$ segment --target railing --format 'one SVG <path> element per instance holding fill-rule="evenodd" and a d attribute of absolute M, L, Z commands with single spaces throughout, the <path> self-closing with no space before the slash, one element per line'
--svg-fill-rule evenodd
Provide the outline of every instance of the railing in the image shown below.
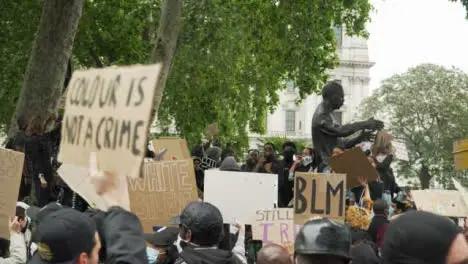
<path fill-rule="evenodd" d="M 277 137 L 296 138 L 311 138 L 311 133 L 306 133 L 298 131 L 267 131 L 267 133 L 263 135 L 256 134 L 252 134 L 251 137 Z"/>

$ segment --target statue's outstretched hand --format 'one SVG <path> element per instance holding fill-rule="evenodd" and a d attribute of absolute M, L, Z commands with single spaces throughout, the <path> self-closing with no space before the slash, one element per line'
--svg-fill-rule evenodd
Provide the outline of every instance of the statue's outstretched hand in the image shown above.
<path fill-rule="evenodd" d="M 372 131 L 381 130 L 384 128 L 384 123 L 382 121 L 371 118 L 367 122 L 367 129 L 374 130 Z"/>

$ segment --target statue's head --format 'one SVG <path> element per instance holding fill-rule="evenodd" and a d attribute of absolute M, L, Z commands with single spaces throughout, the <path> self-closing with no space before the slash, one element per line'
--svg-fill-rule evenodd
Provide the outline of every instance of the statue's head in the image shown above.
<path fill-rule="evenodd" d="M 328 101 L 334 111 L 340 108 L 344 103 L 344 93 L 342 85 L 339 82 L 335 81 L 331 81 L 324 85 L 322 89 L 322 96 L 325 101 Z"/>

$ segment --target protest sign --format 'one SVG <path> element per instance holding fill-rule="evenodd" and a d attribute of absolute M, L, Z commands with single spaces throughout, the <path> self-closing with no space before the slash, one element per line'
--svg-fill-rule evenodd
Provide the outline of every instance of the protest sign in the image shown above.
<path fill-rule="evenodd" d="M 141 165 L 147 148 L 147 138 L 156 82 L 160 71 L 161 65 L 149 65 L 151 66 L 115 67 L 101 69 L 79 70 L 74 72 L 68 88 L 62 128 L 62 135 L 60 147 L 60 160 L 64 163 L 68 163 L 88 167 L 90 152 L 96 152 L 98 167 L 104 171 L 134 178 L 140 176 Z"/>
<path fill-rule="evenodd" d="M 91 183 L 89 175 L 89 168 L 72 164 L 63 163 L 58 170 L 58 172 L 61 178 L 70 188 L 84 199 L 91 207 L 105 211 L 110 207 L 117 204 L 121 207 L 130 211 L 130 207 L 126 180 L 123 176 L 119 178 L 120 182 L 119 188 L 116 189 L 102 195 L 98 195 L 96 192 L 96 187 Z"/>
<path fill-rule="evenodd" d="M 364 177 L 370 182 L 377 180 L 378 176 L 376 169 L 373 167 L 359 146 L 349 150 L 348 150 L 341 154 L 330 158 L 330 165 L 334 173 L 339 173 L 346 174 L 347 178 L 347 188 L 353 188 L 361 185 L 358 180 L 359 177 Z"/>
<path fill-rule="evenodd" d="M 347 185 L 346 175 L 342 174 L 329 174 L 307 173 L 296 173 L 295 177 L 294 208 L 295 212 L 294 221 L 297 224 L 303 224 L 309 219 L 314 216 L 320 216 L 329 218 L 333 220 L 337 220 L 344 221 L 345 215 L 345 196 Z"/>
<path fill-rule="evenodd" d="M 142 223 L 145 232 L 153 232 L 153 226 L 167 226 L 171 218 L 179 215 L 187 204 L 198 199 L 193 162 L 189 155 L 186 141 L 178 138 L 165 138 L 152 141 L 156 153 L 162 153 L 160 156 L 160 161 L 153 161 L 145 162 L 143 166 L 143 178 L 134 179 L 128 178 L 128 189 L 131 211 L 137 215 Z"/>
<path fill-rule="evenodd" d="M 392 144 L 395 150 L 395 157 L 400 160 L 407 161 L 409 161 L 408 150 L 407 152 L 406 144 L 402 142 L 394 141 L 393 140 Z"/>
<path fill-rule="evenodd" d="M 15 216 L 15 211 L 22 174 L 24 161 L 24 155 L 23 153 L 5 149 L 0 149 L 0 238 L 10 239 L 9 218 Z"/>
<path fill-rule="evenodd" d="M 468 217 L 468 208 L 464 201 L 462 195 L 459 191 L 453 190 L 412 190 L 411 193 L 414 201 L 418 210 L 430 212 L 444 216 L 451 217 Z"/>
<path fill-rule="evenodd" d="M 454 142 L 453 147 L 453 152 L 455 164 L 455 168 L 460 169 L 468 169 L 468 139 L 464 139 L 466 140 L 462 140 Z"/>
<path fill-rule="evenodd" d="M 205 170 L 204 201 L 214 204 L 220 210 L 223 215 L 224 223 L 229 224 L 233 223 L 237 220 L 245 224 L 253 224 L 252 213 L 261 208 L 272 208 L 277 200 L 277 174 L 272 174 L 241 172 L 212 170 Z"/>
<path fill-rule="evenodd" d="M 294 209 L 290 208 L 274 208 L 270 209 L 257 210 L 255 214 L 252 226 L 252 236 L 254 240 L 261 240 L 264 245 L 272 243 L 282 245 L 290 251 L 290 255 L 294 253 L 294 242 L 297 234 L 302 225 L 294 224 Z"/>

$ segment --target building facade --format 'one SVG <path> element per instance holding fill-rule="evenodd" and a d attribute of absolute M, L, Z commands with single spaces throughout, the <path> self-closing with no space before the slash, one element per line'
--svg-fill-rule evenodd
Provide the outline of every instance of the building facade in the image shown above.
<path fill-rule="evenodd" d="M 364 98 L 370 95 L 369 79 L 369 70 L 375 64 L 369 60 L 367 40 L 359 37 L 350 37 L 346 35 L 343 29 L 336 27 L 335 31 L 340 61 L 339 66 L 330 72 L 330 79 L 338 81 L 343 85 L 345 96 L 345 102 L 342 108 L 335 113 L 336 120 L 342 123 L 350 122 L 355 116 L 358 107 Z M 250 145 L 253 149 L 260 143 L 258 138 L 265 137 L 286 137 L 292 139 L 305 140 L 311 143 L 311 127 L 312 117 L 316 108 L 322 100 L 320 95 L 313 94 L 309 96 L 298 105 L 295 103 L 299 96 L 298 91 L 292 82 L 289 82 L 286 89 L 280 93 L 280 102 L 274 113 L 268 115 L 266 128 L 268 132 L 264 135 L 251 134 L 250 139 Z"/>

